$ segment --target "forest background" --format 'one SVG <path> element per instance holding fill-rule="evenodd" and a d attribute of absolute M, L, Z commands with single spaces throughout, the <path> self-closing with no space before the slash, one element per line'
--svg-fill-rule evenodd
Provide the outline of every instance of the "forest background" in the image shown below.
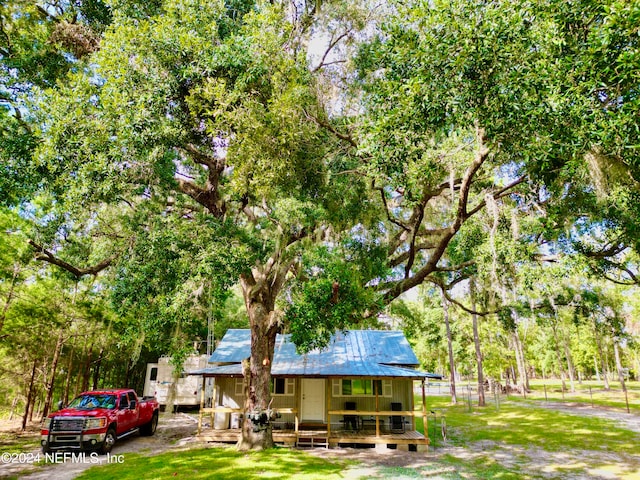
<path fill-rule="evenodd" d="M 254 388 L 249 408 L 266 409 L 275 334 L 290 332 L 301 351 L 323 347 L 335 330 L 351 328 L 398 328 L 405 331 L 425 370 L 511 385 L 526 392 L 529 378 L 561 378 L 569 387 L 583 379 L 620 382 L 640 376 L 638 274 L 640 171 L 639 145 L 640 1 L 445 2 L 235 1 L 224 2 L 103 0 L 34 2 L 17 0 L 0 2 L 0 379 L 1 412 L 35 420 L 83 389 L 130 386 L 141 391 L 146 364 L 168 353 L 176 362 L 220 339 L 227 328 L 251 326 L 257 340 L 246 374 Z M 268 437 L 247 438 L 247 447 L 268 446 Z"/>

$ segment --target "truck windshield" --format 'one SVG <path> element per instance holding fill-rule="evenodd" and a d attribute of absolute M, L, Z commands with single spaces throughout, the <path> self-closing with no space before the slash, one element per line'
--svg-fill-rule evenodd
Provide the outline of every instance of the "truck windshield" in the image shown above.
<path fill-rule="evenodd" d="M 114 395 L 102 394 L 91 394 L 87 395 L 82 395 L 77 397 L 70 403 L 68 407 L 71 408 L 84 409 L 89 410 L 97 408 L 114 409 L 116 404 L 116 398 Z"/>

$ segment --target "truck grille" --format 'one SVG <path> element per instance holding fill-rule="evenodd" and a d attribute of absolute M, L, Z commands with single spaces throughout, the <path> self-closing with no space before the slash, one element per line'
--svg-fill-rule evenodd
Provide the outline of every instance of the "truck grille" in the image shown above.
<path fill-rule="evenodd" d="M 51 431 L 56 432 L 71 432 L 75 431 L 79 432 L 83 430 L 85 420 L 84 417 L 55 417 L 51 425 Z"/>

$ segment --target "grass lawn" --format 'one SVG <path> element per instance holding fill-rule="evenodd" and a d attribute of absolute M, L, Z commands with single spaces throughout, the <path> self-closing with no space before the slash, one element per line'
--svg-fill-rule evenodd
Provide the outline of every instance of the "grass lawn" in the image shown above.
<path fill-rule="evenodd" d="M 125 454 L 124 463 L 95 467 L 85 471 L 78 479 L 96 479 L 107 480 L 187 478 L 191 480 L 222 479 L 256 479 L 275 478 L 279 479 L 328 480 L 345 478 L 340 474 L 347 466 L 347 462 L 337 461 L 330 461 L 310 455 L 304 452 L 285 448 L 278 448 L 270 451 L 241 453 L 231 447 L 227 448 L 208 448 L 166 453 L 150 457 L 137 454 Z"/>
<path fill-rule="evenodd" d="M 427 400 L 428 409 L 439 411 L 446 419 L 448 440 L 451 444 L 462 446 L 470 442 L 485 441 L 501 442 L 511 445 L 533 446 L 542 448 L 548 451 L 558 451 L 566 449 L 578 449 L 621 453 L 634 452 L 640 442 L 640 434 L 636 433 L 615 425 L 610 421 L 601 418 L 572 415 L 542 407 L 533 402 L 512 401 L 504 402 L 498 407 L 493 403 L 481 409 L 475 406 L 470 412 L 466 403 L 450 404 L 450 397 L 432 397 Z M 433 429 L 429 428 L 429 435 L 433 443 Z M 441 437 L 435 441 L 442 443 Z"/>
<path fill-rule="evenodd" d="M 562 392 L 562 384 L 560 380 L 530 380 L 531 393 L 527 394 L 527 398 L 552 402 L 568 402 L 583 403 L 589 405 L 615 408 L 625 411 L 628 404 L 630 412 L 640 414 L 640 382 L 626 382 L 627 393 L 626 398 L 618 382 L 611 382 L 609 391 L 604 390 L 602 382 L 590 381 L 574 382 L 575 392 L 570 392 L 570 382 L 565 382 L 566 391 Z"/>

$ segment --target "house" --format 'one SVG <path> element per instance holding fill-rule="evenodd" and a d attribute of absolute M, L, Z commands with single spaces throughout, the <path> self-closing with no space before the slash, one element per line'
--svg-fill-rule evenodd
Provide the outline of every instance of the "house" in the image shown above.
<path fill-rule="evenodd" d="M 302 446 L 320 444 L 326 446 L 349 444 L 426 445 L 429 441 L 415 429 L 415 416 L 423 417 L 426 426 L 426 410 L 414 411 L 414 381 L 421 381 L 423 397 L 425 380 L 442 376 L 415 370 L 419 363 L 403 333 L 399 331 L 354 330 L 335 334 L 326 349 L 313 351 L 303 355 L 298 354 L 288 335 L 277 335 L 272 369 L 272 406 L 281 416 L 274 424 L 273 441 Z M 189 373 L 207 378 L 215 378 L 212 406 L 207 409 L 202 398 L 199 426 L 199 434 L 212 441 L 237 441 L 242 413 L 244 385 L 241 362 L 250 356 L 250 330 L 234 329 L 227 332 L 209 359 L 210 366 Z M 211 416 L 211 430 L 202 431 L 202 418 L 207 414 Z"/>

